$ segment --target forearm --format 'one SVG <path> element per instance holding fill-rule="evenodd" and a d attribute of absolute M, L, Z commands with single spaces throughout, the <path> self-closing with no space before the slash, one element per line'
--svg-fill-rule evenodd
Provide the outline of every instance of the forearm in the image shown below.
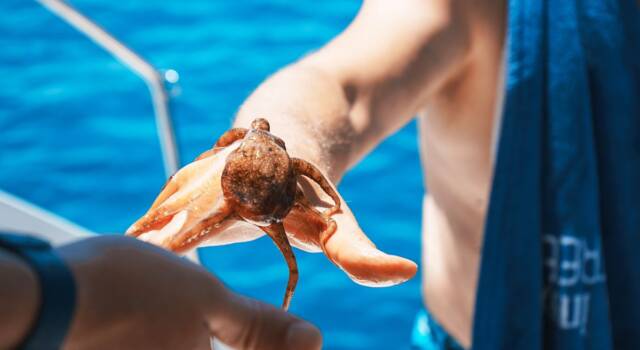
<path fill-rule="evenodd" d="M 0 349 L 16 348 L 24 338 L 31 327 L 35 319 L 37 311 L 39 299 L 38 284 L 35 272 L 24 262 L 16 256 L 10 253 L 0 250 L 0 278 L 2 281 L 0 284 Z"/>
<path fill-rule="evenodd" d="M 351 117 L 352 107 L 342 86 L 326 73 L 315 67 L 297 63 L 281 70 L 265 81 L 245 102 L 240 109 L 235 122 L 235 126 L 248 127 L 254 118 L 261 117 L 268 119 L 273 133 L 283 139 L 291 156 L 305 159 L 314 163 L 336 183 L 353 161 L 353 152 L 359 141 L 357 129 Z"/>

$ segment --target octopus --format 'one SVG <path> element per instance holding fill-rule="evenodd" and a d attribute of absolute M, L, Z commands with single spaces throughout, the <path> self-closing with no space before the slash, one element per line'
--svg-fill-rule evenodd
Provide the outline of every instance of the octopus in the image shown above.
<path fill-rule="evenodd" d="M 283 309 L 288 310 L 298 280 L 297 262 L 284 225 L 286 218 L 291 217 L 289 229 L 295 231 L 311 229 L 320 231 L 317 244 L 325 251 L 326 242 L 336 230 L 337 226 L 331 216 L 340 212 L 340 198 L 330 183 L 314 165 L 302 159 L 290 157 L 283 140 L 270 132 L 269 121 L 258 117 L 251 124 L 251 128 L 233 128 L 225 132 L 212 147 L 170 178 L 146 214 L 126 230 L 128 235 L 151 241 L 177 253 L 188 251 L 217 235 L 224 236 L 224 229 L 238 221 L 248 223 L 259 229 L 271 238 L 284 257 L 289 269 L 289 276 L 282 304 Z M 300 177 L 305 177 L 316 183 L 333 200 L 333 205 L 322 212 L 312 206 L 302 187 Z M 173 232 L 167 235 L 162 232 Z"/>

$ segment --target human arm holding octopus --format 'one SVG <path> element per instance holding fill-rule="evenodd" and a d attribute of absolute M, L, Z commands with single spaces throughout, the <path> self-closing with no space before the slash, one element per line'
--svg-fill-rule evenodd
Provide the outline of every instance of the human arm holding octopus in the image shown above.
<path fill-rule="evenodd" d="M 317 166 L 333 183 L 337 183 L 348 169 L 354 165 L 385 138 L 409 122 L 435 89 L 464 64 L 465 36 L 454 15 L 457 10 L 451 1 L 426 1 L 408 0 L 399 2 L 367 1 L 351 25 L 341 34 L 320 50 L 284 68 L 265 81 L 243 104 L 234 123 L 235 127 L 247 127 L 256 116 L 268 116 L 272 132 L 283 139 L 291 156 L 304 159 Z M 332 217 L 337 223 L 337 230 L 327 242 L 326 253 L 355 280 L 364 284 L 405 280 L 414 275 L 416 266 L 408 260 L 380 252 L 366 236 L 346 203 L 342 199 L 342 211 Z M 322 211 L 332 203 L 328 195 L 311 181 L 304 191 Z"/>
<path fill-rule="evenodd" d="M 407 123 L 444 83 L 465 65 L 465 31 L 460 24 L 455 1 L 431 1 L 407 0 L 392 3 L 372 0 L 365 3 L 352 24 L 341 34 L 320 50 L 281 70 L 265 81 L 245 102 L 240 109 L 232 129 L 220 137 L 211 149 L 182 169 L 169 181 L 147 213 L 126 232 L 176 252 L 183 252 L 200 245 L 219 245 L 252 240 L 268 233 L 287 259 L 290 271 L 289 286 L 283 307 L 287 307 L 298 273 L 290 243 L 306 251 L 321 251 L 356 282 L 367 285 L 384 286 L 403 282 L 415 275 L 418 266 L 407 259 L 383 253 L 367 238 L 350 210 L 333 186 L 347 170 L 383 139 Z"/>

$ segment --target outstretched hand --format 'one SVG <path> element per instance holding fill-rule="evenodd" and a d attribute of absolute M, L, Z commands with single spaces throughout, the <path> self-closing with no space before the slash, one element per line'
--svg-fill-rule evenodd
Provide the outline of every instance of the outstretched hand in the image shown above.
<path fill-rule="evenodd" d="M 219 245 L 248 241 L 261 237 L 265 233 L 252 225 L 240 220 L 227 220 L 222 224 L 208 225 L 210 218 L 216 215 L 217 204 L 223 199 L 221 179 L 226 157 L 239 145 L 236 143 L 209 156 L 201 158 L 184 167 L 170 179 L 148 212 L 139 220 L 130 227 L 127 233 L 149 242 L 175 250 L 172 244 L 178 240 L 192 242 L 189 247 Z M 324 252 L 328 258 L 344 271 L 351 279 L 360 284 L 371 286 L 387 286 L 404 282 L 415 275 L 417 268 L 415 263 L 407 259 L 382 252 L 369 240 L 358 224 L 353 214 L 341 197 L 341 212 L 331 216 L 337 224 L 337 231 L 326 240 Z M 325 220 L 315 220 L 304 212 L 310 210 L 324 210 L 332 205 L 331 199 L 316 184 L 301 177 L 300 186 L 309 202 L 307 206 L 295 206 L 284 220 L 284 226 L 292 245 L 309 252 L 321 252 L 320 235 L 326 228 Z"/>

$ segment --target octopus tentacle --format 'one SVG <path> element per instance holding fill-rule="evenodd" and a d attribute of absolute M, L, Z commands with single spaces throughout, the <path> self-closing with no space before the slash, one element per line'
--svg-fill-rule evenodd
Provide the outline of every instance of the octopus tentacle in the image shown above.
<path fill-rule="evenodd" d="M 156 201 L 150 210 L 141 218 L 130 227 L 126 232 L 127 235 L 137 237 L 143 233 L 161 228 L 171 221 L 175 214 L 184 208 L 186 203 L 188 202 L 188 198 L 178 198 L 174 199 L 171 199 L 167 201 Z M 171 197 L 163 191 L 160 195 L 166 198 Z M 173 185 L 171 185 L 171 190 L 173 190 Z"/>
<path fill-rule="evenodd" d="M 226 201 L 222 201 L 207 218 L 201 221 L 191 228 L 175 236 L 171 236 L 168 240 L 161 244 L 171 251 L 179 253 L 187 251 L 196 247 L 202 242 L 208 238 L 213 234 L 218 232 L 233 221 L 234 215 L 233 205 Z"/>
<path fill-rule="evenodd" d="M 300 187 L 298 187 L 296 193 L 296 198 L 295 205 L 284 220 L 284 224 L 287 231 L 292 233 L 293 237 L 304 243 L 312 239 L 315 244 L 320 247 L 324 254 L 333 262 L 333 260 L 327 252 L 326 248 L 326 244 L 337 228 L 335 221 L 322 213 L 313 206 Z M 308 237 L 310 232 L 314 232 L 318 235 L 313 237 Z"/>
<path fill-rule="evenodd" d="M 331 197 L 334 202 L 334 205 L 322 214 L 327 218 L 340 211 L 340 199 L 337 193 L 326 178 L 324 176 L 313 164 L 298 158 L 291 158 L 292 163 L 297 174 L 299 175 L 303 175 L 313 180 Z"/>
<path fill-rule="evenodd" d="M 284 257 L 289 268 L 289 276 L 287 286 L 284 297 L 282 307 L 284 310 L 288 310 L 298 279 L 298 271 L 296 259 L 286 234 L 282 223 L 275 223 L 268 226 L 259 228 L 269 235 L 280 250 Z"/>
<path fill-rule="evenodd" d="M 246 135 L 249 129 L 243 128 L 232 128 L 224 133 L 216 142 L 212 148 L 204 152 L 197 157 L 195 161 L 203 159 L 213 155 L 217 153 L 221 149 L 230 145 L 236 141 L 243 139 Z"/>

